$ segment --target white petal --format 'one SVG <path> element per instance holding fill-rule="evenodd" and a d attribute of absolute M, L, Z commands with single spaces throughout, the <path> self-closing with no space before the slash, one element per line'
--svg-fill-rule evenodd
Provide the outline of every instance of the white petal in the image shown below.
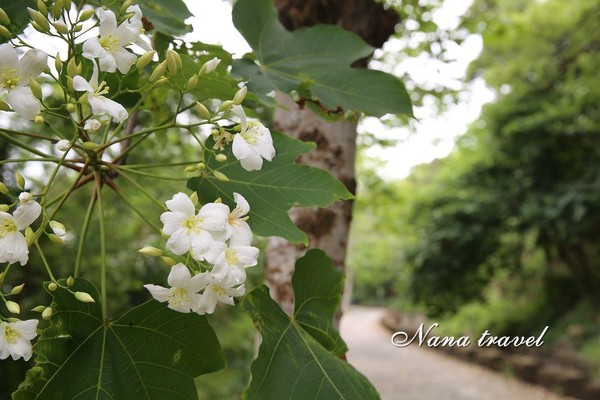
<path fill-rule="evenodd" d="M 253 153 L 247 157 L 240 160 L 240 163 L 243 168 L 248 171 L 260 170 L 262 168 L 263 160 L 261 156 L 257 154 Z"/>
<path fill-rule="evenodd" d="M 203 289 L 211 282 L 212 278 L 208 271 L 203 273 L 199 274 L 192 277 L 189 283 L 186 287 L 191 293 L 196 293 Z"/>
<path fill-rule="evenodd" d="M 239 265 L 249 267 L 257 265 L 257 260 L 259 253 L 259 249 L 255 247 L 251 246 L 232 246 L 229 250 L 235 251 L 239 261 Z"/>
<path fill-rule="evenodd" d="M 43 70 L 47 67 L 48 55 L 44 52 L 40 50 L 34 49 L 26 52 L 23 56 L 19 61 L 18 65 L 18 69 L 19 73 L 22 78 L 21 84 L 26 85 L 28 81 L 29 77 L 35 78 L 41 74 Z"/>
<path fill-rule="evenodd" d="M 16 52 L 10 44 L 6 43 L 1 45 L 0 46 L 0 70 L 5 68 L 9 69 L 16 69 L 18 62 L 18 56 Z"/>
<path fill-rule="evenodd" d="M 112 73 L 116 71 L 116 62 L 114 57 L 112 54 L 106 53 L 105 55 L 99 58 L 98 57 L 99 63 L 99 67 L 101 71 L 109 72 Z"/>
<path fill-rule="evenodd" d="M 73 88 L 77 91 L 85 91 L 93 93 L 95 89 L 91 86 L 89 82 L 85 80 L 82 76 L 76 75 L 73 79 Z"/>
<path fill-rule="evenodd" d="M 214 241 L 211 235 L 206 231 L 200 231 L 198 234 L 194 235 L 191 245 L 191 253 L 193 258 L 198 261 L 203 261 L 207 252 L 211 247 L 213 245 Z"/>
<path fill-rule="evenodd" d="M 30 87 L 17 87 L 9 91 L 8 98 L 8 103 L 15 111 L 19 115 L 32 121 L 36 115 L 40 114 L 41 107 L 39 102 L 32 93 Z"/>
<path fill-rule="evenodd" d="M 184 287 L 188 283 L 191 278 L 191 274 L 188 268 L 182 263 L 178 263 L 172 267 L 167 280 L 169 285 L 173 287 Z"/>
<path fill-rule="evenodd" d="M 214 312 L 217 302 L 217 296 L 212 289 L 212 285 L 209 285 L 208 287 L 201 296 L 196 308 L 196 312 L 200 313 L 199 311 L 203 312 L 201 313 L 211 314 Z"/>
<path fill-rule="evenodd" d="M 252 146 L 255 151 L 262 157 L 269 161 L 271 161 L 273 157 L 274 157 L 276 152 L 274 147 L 273 146 L 272 142 L 273 141 L 263 140 Z"/>
<path fill-rule="evenodd" d="M 30 201 L 17 207 L 13 215 L 15 224 L 19 230 L 23 230 L 33 223 L 41 214 L 41 207 L 36 201 Z"/>
<path fill-rule="evenodd" d="M 138 38 L 140 34 L 140 30 L 141 26 L 139 23 L 131 23 L 123 22 L 117 29 L 113 34 L 113 35 L 119 42 L 121 49 L 130 44 Z"/>
<path fill-rule="evenodd" d="M 116 18 L 115 14 L 110 10 L 98 9 L 98 15 L 100 22 L 100 36 L 105 37 L 113 33 L 117 29 L 117 25 Z"/>
<path fill-rule="evenodd" d="M 117 123 L 121 122 L 128 117 L 128 113 L 124 107 L 120 104 L 112 100 L 108 99 L 103 96 L 88 96 L 88 100 L 94 114 L 100 115 L 103 114 L 107 114 L 114 118 Z"/>
<path fill-rule="evenodd" d="M 237 160 L 241 160 L 251 155 L 252 151 L 247 143 L 239 133 L 234 136 L 232 147 L 232 151 Z"/>
<path fill-rule="evenodd" d="M 166 212 L 160 215 L 160 220 L 164 225 L 163 230 L 167 235 L 171 235 L 177 230 L 182 228 L 183 223 L 187 220 L 188 216 L 187 216 L 180 212 Z"/>
<path fill-rule="evenodd" d="M 4 237 L 0 239 L 0 263 L 8 262 L 10 264 L 18 262 L 22 265 L 27 264 L 29 251 L 28 249 L 26 240 L 22 233 L 16 231 L 5 235 Z"/>
<path fill-rule="evenodd" d="M 243 216 L 249 213 L 250 209 L 249 203 L 247 201 L 243 196 L 235 192 L 233 193 L 234 197 L 234 201 L 236 202 L 236 207 L 239 211 L 239 216 Z"/>
<path fill-rule="evenodd" d="M 242 106 L 238 105 L 236 105 L 232 107 L 232 112 L 238 116 L 240 118 L 241 122 L 241 131 L 242 133 L 246 131 L 248 126 L 247 122 L 247 118 L 244 110 Z"/>
<path fill-rule="evenodd" d="M 240 226 L 232 226 L 232 233 L 230 239 L 230 246 L 248 246 L 252 243 L 253 235 L 251 230 L 248 224 L 244 221 L 239 221 Z"/>
<path fill-rule="evenodd" d="M 22 338 L 17 338 L 15 342 L 8 344 L 9 351 L 13 360 L 17 360 L 22 358 L 27 361 L 31 358 L 32 354 L 32 346 L 29 340 Z"/>
<path fill-rule="evenodd" d="M 122 74 L 126 74 L 131 69 L 132 65 L 136 62 L 137 58 L 136 55 L 130 52 L 123 48 L 120 48 L 117 52 L 113 54 L 116 65 L 118 69 Z"/>
<path fill-rule="evenodd" d="M 104 57 L 108 52 L 101 46 L 97 37 L 92 37 L 85 41 L 82 47 L 83 55 L 86 58 L 90 59 Z"/>
<path fill-rule="evenodd" d="M 167 242 L 166 247 L 176 255 L 182 255 L 189 251 L 191 246 L 191 241 L 184 228 L 180 228 L 173 233 L 169 238 Z"/>
<path fill-rule="evenodd" d="M 169 297 L 170 294 L 172 289 L 168 289 L 158 285 L 148 284 L 144 285 L 144 286 L 151 294 L 154 299 L 160 302 L 164 302 L 168 301 Z"/>
<path fill-rule="evenodd" d="M 179 212 L 189 217 L 195 215 L 195 207 L 193 203 L 189 197 L 185 193 L 179 192 L 173 196 L 171 200 L 166 201 L 166 205 L 168 209 L 174 212 Z"/>
<path fill-rule="evenodd" d="M 230 211 L 228 206 L 222 203 L 208 203 L 201 208 L 197 216 L 203 219 L 202 225 L 203 229 L 215 231 L 219 231 L 224 230 L 227 223 L 227 218 Z"/>
<path fill-rule="evenodd" d="M 22 337 L 27 340 L 33 340 L 37 335 L 37 331 L 36 331 L 39 321 L 35 319 L 29 319 L 31 320 L 19 321 L 12 323 L 14 329 L 17 330 Z"/>
<path fill-rule="evenodd" d="M 228 246 L 223 242 L 217 241 L 213 241 L 213 242 L 204 253 L 204 258 L 210 263 L 214 265 L 217 261 L 224 253 Z"/>

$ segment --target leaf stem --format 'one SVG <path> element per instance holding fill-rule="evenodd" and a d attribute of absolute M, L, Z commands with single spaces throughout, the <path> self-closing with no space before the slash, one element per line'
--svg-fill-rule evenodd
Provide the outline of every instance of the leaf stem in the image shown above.
<path fill-rule="evenodd" d="M 94 187 L 86 213 L 80 235 L 76 259 L 73 276 L 78 277 L 81 267 L 85 242 L 89 228 L 89 224 L 92 216 L 94 207 L 96 202 L 96 188 Z"/>
<path fill-rule="evenodd" d="M 95 191 L 98 204 L 99 216 L 100 239 L 101 255 L 101 269 L 100 284 L 101 296 L 103 319 L 106 320 L 108 319 L 106 276 L 107 272 L 106 259 L 106 241 L 104 219 L 104 211 L 102 193 L 102 179 L 99 172 L 95 171 L 94 174 L 96 181 L 96 191 Z"/>
<path fill-rule="evenodd" d="M 39 253 L 42 261 L 51 280 L 51 281 L 56 282 L 56 279 L 52 272 L 52 271 L 39 244 L 36 239 L 35 243 L 35 246 Z"/>

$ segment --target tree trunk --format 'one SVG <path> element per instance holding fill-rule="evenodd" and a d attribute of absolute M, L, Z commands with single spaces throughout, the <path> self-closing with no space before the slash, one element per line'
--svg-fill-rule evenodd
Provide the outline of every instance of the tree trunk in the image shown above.
<path fill-rule="evenodd" d="M 273 119 L 273 128 L 301 140 L 317 142 L 317 149 L 301 157 L 299 162 L 325 169 L 346 185 L 350 192 L 355 193 L 356 188 L 355 171 L 356 136 L 356 122 L 346 121 L 328 123 L 308 109 L 301 110 L 287 95 L 278 92 L 277 99 L 283 106 L 275 111 Z M 290 30 L 319 23 L 335 24 L 358 34 L 368 43 L 375 47 L 381 47 L 393 32 L 399 18 L 393 10 L 384 10 L 382 6 L 372 0 L 275 0 L 281 22 Z M 311 248 L 316 247 L 322 249 L 332 258 L 334 266 L 341 271 L 345 271 L 345 260 L 352 210 L 352 201 L 338 202 L 328 209 L 291 209 L 290 214 L 292 219 L 308 236 Z M 289 315 L 293 310 L 293 292 L 291 288 L 291 277 L 293 273 L 295 261 L 308 250 L 302 245 L 293 245 L 280 238 L 270 238 L 267 245 L 265 265 L 265 280 L 271 291 L 271 295 Z M 367 60 L 361 60 L 358 66 L 365 67 Z"/>

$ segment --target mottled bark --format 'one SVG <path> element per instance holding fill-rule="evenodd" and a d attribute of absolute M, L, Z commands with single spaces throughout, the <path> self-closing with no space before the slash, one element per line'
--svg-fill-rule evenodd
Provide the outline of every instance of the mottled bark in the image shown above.
<path fill-rule="evenodd" d="M 287 95 L 279 93 L 276 98 L 283 106 L 275 111 L 273 119 L 273 128 L 304 141 L 314 141 L 318 147 L 310 153 L 301 157 L 299 162 L 325 169 L 346 185 L 350 192 L 355 193 L 356 186 L 355 173 L 356 131 L 356 122 L 344 121 L 333 123 L 326 122 L 308 109 L 301 109 Z M 280 20 L 290 30 L 319 23 L 335 24 L 358 34 L 368 43 L 375 47 L 380 47 L 394 31 L 399 16 L 392 10 L 384 10 L 381 5 L 370 0 L 275 0 L 275 4 L 280 14 Z M 335 267 L 344 272 L 347 242 L 352 212 L 352 201 L 338 202 L 328 209 L 294 209 L 290 211 L 291 219 L 308 235 L 311 248 L 315 247 L 324 250 L 332 259 Z M 293 293 L 291 287 L 291 277 L 293 273 L 295 261 L 308 250 L 302 245 L 293 245 L 280 238 L 269 238 L 266 254 L 265 280 L 271 291 L 271 295 L 289 315 L 293 310 Z M 357 64 L 366 65 L 366 59 Z"/>

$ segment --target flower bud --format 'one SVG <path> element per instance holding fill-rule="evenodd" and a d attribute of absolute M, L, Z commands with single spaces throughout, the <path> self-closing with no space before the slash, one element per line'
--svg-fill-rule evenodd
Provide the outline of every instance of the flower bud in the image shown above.
<path fill-rule="evenodd" d="M 163 77 L 167 69 L 167 61 L 165 60 L 158 64 L 153 71 L 149 78 L 150 82 L 154 82 L 158 80 L 159 78 Z"/>
<path fill-rule="evenodd" d="M 24 190 L 25 184 L 26 184 L 25 179 L 19 172 L 16 172 L 15 174 L 15 178 L 17 186 L 22 190 Z"/>
<path fill-rule="evenodd" d="M 228 101 L 224 101 L 219 108 L 219 111 L 226 111 L 232 108 L 235 104 L 232 100 L 226 100 Z"/>
<path fill-rule="evenodd" d="M 173 259 L 170 257 L 165 256 L 161 256 L 161 260 L 169 267 L 177 264 L 177 262 Z"/>
<path fill-rule="evenodd" d="M 196 191 L 195 191 L 189 196 L 190 198 L 195 207 L 197 205 L 199 200 L 198 195 Z"/>
<path fill-rule="evenodd" d="M 203 103 L 197 102 L 196 103 L 196 107 L 195 105 L 196 110 L 201 117 L 207 120 L 210 120 L 211 116 L 211 114 L 207 107 L 202 104 Z"/>
<path fill-rule="evenodd" d="M 75 282 L 73 277 L 71 276 L 69 276 L 66 281 L 66 282 L 69 287 L 73 286 L 73 285 Z"/>
<path fill-rule="evenodd" d="M 214 177 L 220 181 L 227 182 L 229 181 L 229 178 L 224 174 L 219 171 L 215 171 L 217 170 L 213 171 L 213 175 L 216 176 Z"/>
<path fill-rule="evenodd" d="M 218 198 L 212 203 L 217 204 L 221 204 L 222 202 L 222 198 L 220 197 Z"/>
<path fill-rule="evenodd" d="M 234 96 L 233 100 L 234 104 L 238 105 L 242 103 L 246 96 L 248 90 L 246 86 L 243 86 L 238 90 Z"/>
<path fill-rule="evenodd" d="M 3 111 L 11 111 L 11 107 L 5 102 L 0 100 L 0 110 Z"/>
<path fill-rule="evenodd" d="M 184 170 L 184 172 L 195 172 L 197 169 L 197 167 L 193 166 L 187 166 Z"/>
<path fill-rule="evenodd" d="M 63 34 L 68 34 L 69 30 L 67 26 L 63 23 L 58 21 L 53 21 L 52 24 L 58 33 Z"/>
<path fill-rule="evenodd" d="M 82 30 L 83 26 L 82 24 L 78 24 L 74 26 L 73 31 L 76 32 L 80 32 Z"/>
<path fill-rule="evenodd" d="M 197 169 L 200 171 L 204 171 L 206 169 L 206 165 L 202 162 L 201 162 L 197 164 Z"/>
<path fill-rule="evenodd" d="M 4 10 L 0 7 L 0 23 L 4 25 L 10 25 L 10 19 Z"/>
<path fill-rule="evenodd" d="M 94 142 L 89 141 L 87 142 L 82 143 L 82 147 L 87 150 L 96 150 L 102 147 L 98 144 Z"/>
<path fill-rule="evenodd" d="M 221 153 L 215 156 L 215 160 L 218 162 L 222 162 L 220 163 L 227 161 L 227 156 L 225 154 Z"/>
<path fill-rule="evenodd" d="M 11 301 L 7 301 L 6 303 L 6 307 L 8 310 L 10 312 L 14 314 L 20 314 L 20 305 L 15 302 Z"/>
<path fill-rule="evenodd" d="M 163 232 L 165 231 L 161 230 L 160 233 L 163 240 L 168 240 L 170 236 Z"/>
<path fill-rule="evenodd" d="M 55 1 L 52 8 L 52 14 L 55 19 L 57 19 L 60 17 L 62 10 L 63 4 L 61 0 L 55 0 Z"/>
<path fill-rule="evenodd" d="M 56 235 L 60 237 L 65 236 L 66 232 L 65 226 L 61 223 L 57 221 L 53 220 L 49 222 L 50 227 Z"/>
<path fill-rule="evenodd" d="M 35 307 L 30 311 L 37 312 L 42 312 L 48 307 L 41 305 Z"/>
<path fill-rule="evenodd" d="M 166 55 L 167 66 L 169 71 L 172 75 L 177 74 L 177 73 L 179 69 L 179 65 L 181 65 L 181 59 L 178 53 L 171 49 L 168 49 Z"/>
<path fill-rule="evenodd" d="M 42 317 L 43 319 L 48 320 L 52 317 L 53 313 L 53 311 L 51 307 L 47 307 L 43 310 L 42 315 Z"/>
<path fill-rule="evenodd" d="M 56 143 L 56 148 L 60 151 L 68 151 L 70 148 L 70 141 L 65 139 L 61 140 Z"/>
<path fill-rule="evenodd" d="M 79 20 L 79 22 L 83 22 L 89 19 L 94 15 L 95 11 L 94 9 L 88 9 L 81 12 Z"/>
<path fill-rule="evenodd" d="M 74 90 L 73 81 L 73 77 L 67 75 L 66 77 L 67 85 L 68 89 L 72 91 Z M 83 101 L 84 97 L 85 98 L 87 102 L 87 93 L 88 95 L 87 91 L 80 99 L 80 101 Z"/>
<path fill-rule="evenodd" d="M 38 125 L 43 125 L 45 121 L 44 117 L 41 115 L 36 115 L 33 120 L 34 123 Z"/>
<path fill-rule="evenodd" d="M 37 7 L 40 12 L 45 16 L 49 13 L 48 12 L 47 8 L 45 4 L 42 0 L 37 0 Z"/>
<path fill-rule="evenodd" d="M 139 57 L 136 63 L 136 69 L 141 70 L 147 66 L 152 60 L 156 52 L 155 50 L 151 50 Z"/>
<path fill-rule="evenodd" d="M 185 89 L 186 91 L 190 91 L 196 88 L 198 83 L 198 76 L 196 75 L 192 75 L 192 77 L 187 81 Z"/>
<path fill-rule="evenodd" d="M 32 92 L 35 97 L 40 100 L 42 99 L 42 92 L 41 85 L 34 79 L 30 76 L 29 79 L 29 85 Z"/>
<path fill-rule="evenodd" d="M 50 29 L 50 27 L 48 19 L 40 12 L 29 7 L 27 7 L 27 11 L 28 11 L 33 21 L 41 28 L 40 32 L 48 32 Z"/>
<path fill-rule="evenodd" d="M 21 293 L 22 289 L 23 289 L 25 285 L 23 282 L 23 284 L 13 287 L 10 293 L 11 295 L 15 295 Z"/>
<path fill-rule="evenodd" d="M 61 72 L 63 65 L 63 63 L 60 57 L 60 55 L 58 52 L 55 57 L 55 62 L 54 64 L 57 71 L 59 73 Z"/>
<path fill-rule="evenodd" d="M 126 0 L 121 7 L 119 12 L 120 14 L 124 14 L 129 7 L 133 4 L 134 0 Z"/>
<path fill-rule="evenodd" d="M 8 212 L 10 208 L 9 205 L 5 204 L 0 204 L 0 211 L 4 212 Z"/>
<path fill-rule="evenodd" d="M 216 70 L 217 67 L 221 61 L 219 58 L 216 57 L 206 62 L 201 68 L 199 72 L 199 75 L 207 74 Z"/>
<path fill-rule="evenodd" d="M 163 77 L 154 83 L 154 87 L 160 87 L 168 83 L 169 79 L 167 77 Z"/>
<path fill-rule="evenodd" d="M 71 113 L 75 111 L 76 109 L 76 105 L 72 103 L 67 103 L 66 106 L 65 105 L 67 111 Z"/>
<path fill-rule="evenodd" d="M 54 282 L 52 282 L 48 284 L 48 290 L 51 291 L 56 291 L 58 289 L 58 285 Z"/>
<path fill-rule="evenodd" d="M 51 234 L 47 235 L 51 242 L 58 245 L 63 245 L 65 242 L 62 238 L 54 234 Z"/>
<path fill-rule="evenodd" d="M 160 249 L 153 247 L 145 247 L 137 251 L 144 256 L 149 257 L 155 257 L 162 256 L 164 252 Z"/>
<path fill-rule="evenodd" d="M 0 182 L 0 192 L 1 194 L 5 194 L 5 195 L 9 193 L 9 191 L 5 184 L 2 182 Z"/>
<path fill-rule="evenodd" d="M 12 38 L 12 34 L 5 26 L 1 25 L 0 26 L 0 35 L 3 37 L 7 39 L 11 39 Z"/>
<path fill-rule="evenodd" d="M 86 303 L 95 303 L 95 301 L 91 295 L 85 292 L 78 291 L 74 293 L 75 298 L 80 301 Z"/>
<path fill-rule="evenodd" d="M 77 64 L 74 57 L 71 57 L 68 62 L 67 65 L 67 74 L 72 78 L 78 75 L 77 68 Z"/>

